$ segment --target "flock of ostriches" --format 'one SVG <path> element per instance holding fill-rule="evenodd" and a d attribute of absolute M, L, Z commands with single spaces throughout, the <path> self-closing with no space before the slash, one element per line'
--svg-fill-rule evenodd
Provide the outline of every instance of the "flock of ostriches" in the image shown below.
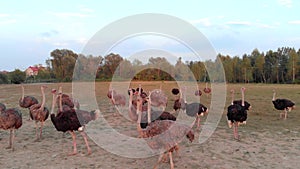
<path fill-rule="evenodd" d="M 208 113 L 208 108 L 199 102 L 187 103 L 186 96 L 187 87 L 181 88 L 174 88 L 170 91 L 176 98 L 173 107 L 174 111 L 170 113 L 165 110 L 168 100 L 165 92 L 160 89 L 154 89 L 147 94 L 140 85 L 135 89 L 131 87 L 128 91 L 129 98 L 128 103 L 128 115 L 131 120 L 137 124 L 137 132 L 140 138 L 145 138 L 149 147 L 162 152 L 154 168 L 156 168 L 161 161 L 166 159 L 168 154 L 171 168 L 174 168 L 172 157 L 172 152 L 179 149 L 178 144 L 185 135 L 191 142 L 194 140 L 194 134 L 192 128 L 196 124 L 198 131 L 200 128 L 200 117 Z M 41 104 L 34 96 L 25 96 L 24 88 L 22 84 L 22 96 L 19 101 L 19 107 L 29 109 L 30 118 L 36 123 L 36 140 L 42 139 L 42 131 L 44 123 L 50 115 L 50 119 L 57 131 L 68 132 L 71 134 L 73 141 L 73 151 L 69 155 L 77 155 L 76 140 L 76 136 L 74 131 L 79 131 L 83 137 L 87 148 L 87 153 L 91 155 L 91 151 L 85 131 L 86 124 L 93 120 L 95 120 L 99 117 L 100 111 L 96 110 L 91 111 L 81 110 L 77 100 L 62 92 L 61 86 L 58 91 L 52 88 L 52 103 L 50 113 L 45 104 L 46 100 L 44 91 L 47 86 L 41 86 L 42 99 Z M 241 92 L 242 96 L 241 100 L 234 100 L 234 90 L 231 90 L 231 103 L 227 109 L 227 118 L 229 128 L 233 128 L 234 139 L 239 140 L 238 127 L 241 124 L 246 124 L 247 117 L 247 113 L 251 108 L 251 104 L 244 99 L 245 89 L 243 86 Z M 0 128 L 6 130 L 10 130 L 9 147 L 14 151 L 14 131 L 22 126 L 22 112 L 17 108 L 6 108 L 5 104 L 0 103 Z M 282 110 L 280 117 L 287 119 L 287 112 L 295 108 L 295 104 L 291 101 L 287 99 L 276 99 L 274 89 L 272 102 L 277 110 Z M 126 105 L 126 99 L 125 95 L 118 93 L 114 89 L 110 88 L 107 94 L 113 105 L 120 110 Z M 174 113 L 179 111 L 189 116 L 195 118 L 192 124 L 188 125 L 177 122 Z M 208 95 L 211 91 L 206 82 L 206 86 L 203 91 Z M 202 94 L 202 90 L 196 90 L 195 95 L 200 97 Z M 57 105 L 57 111 L 54 110 Z"/>

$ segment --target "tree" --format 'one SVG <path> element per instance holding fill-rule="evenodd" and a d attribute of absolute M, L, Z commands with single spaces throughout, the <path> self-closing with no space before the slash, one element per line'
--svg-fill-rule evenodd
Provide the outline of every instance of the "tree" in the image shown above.
<path fill-rule="evenodd" d="M 26 76 L 25 72 L 22 71 L 18 69 L 13 70 L 15 71 L 9 73 L 9 77 L 12 83 L 16 84 L 20 84 L 24 82 L 26 78 Z"/>
<path fill-rule="evenodd" d="M 5 74 L 3 73 L 0 73 L 0 84 L 5 84 L 9 83 L 8 78 L 9 77 Z"/>
<path fill-rule="evenodd" d="M 51 66 L 50 66 L 54 73 L 56 78 L 60 81 L 71 81 L 73 74 L 74 69 L 76 60 L 77 60 L 78 55 L 72 51 L 67 49 L 60 49 L 62 50 L 56 49 L 50 53 L 52 59 L 48 59 L 51 61 L 45 61 L 49 63 L 50 62 Z"/>

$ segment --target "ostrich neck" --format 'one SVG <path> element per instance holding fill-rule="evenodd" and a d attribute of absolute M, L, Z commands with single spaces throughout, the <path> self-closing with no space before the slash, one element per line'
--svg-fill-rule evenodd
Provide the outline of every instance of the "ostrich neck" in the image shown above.
<path fill-rule="evenodd" d="M 276 97 L 276 92 L 274 90 L 273 95 L 272 101 L 275 101 Z"/>
<path fill-rule="evenodd" d="M 22 85 L 22 92 L 21 101 L 25 100 L 24 99 L 24 87 Z"/>
<path fill-rule="evenodd" d="M 45 104 L 45 97 L 44 88 L 41 88 L 42 98 L 42 103 L 40 109 L 42 109 L 43 111 Z"/>
<path fill-rule="evenodd" d="M 139 130 L 140 129 L 141 129 L 140 125 L 142 116 L 142 111 L 141 113 L 140 107 L 141 105 L 139 99 L 137 102 L 137 111 L 136 109 L 138 116 L 137 125 Z"/>
<path fill-rule="evenodd" d="M 233 106 L 234 98 L 234 91 L 232 91 L 231 95 L 232 101 L 231 99 L 231 103 Z"/>
<path fill-rule="evenodd" d="M 149 125 L 151 122 L 151 93 L 150 93 L 147 107 L 148 123 Z"/>
<path fill-rule="evenodd" d="M 62 94 L 60 94 L 59 99 L 59 105 L 60 111 L 61 113 L 63 109 L 62 108 Z"/>
<path fill-rule="evenodd" d="M 208 85 L 206 82 L 206 89 Z"/>
<path fill-rule="evenodd" d="M 133 98 L 133 94 L 131 89 L 129 99 L 129 111 L 131 111 L 132 102 Z"/>
<path fill-rule="evenodd" d="M 244 103 L 244 90 L 242 90 L 242 106 L 246 105 Z"/>
<path fill-rule="evenodd" d="M 51 114 L 54 114 L 54 109 L 55 107 L 56 97 L 54 93 L 53 95 L 51 109 Z"/>
<path fill-rule="evenodd" d="M 139 84 L 139 89 L 138 94 L 140 97 L 141 93 L 141 84 Z"/>

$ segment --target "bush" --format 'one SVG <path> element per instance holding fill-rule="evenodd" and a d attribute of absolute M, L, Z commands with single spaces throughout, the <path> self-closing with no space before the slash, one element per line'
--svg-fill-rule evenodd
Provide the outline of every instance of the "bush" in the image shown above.
<path fill-rule="evenodd" d="M 9 83 L 8 76 L 6 74 L 2 73 L 0 73 L 0 84 L 5 84 Z"/>
<path fill-rule="evenodd" d="M 11 71 L 9 75 L 11 83 L 18 84 L 23 83 L 25 81 L 26 77 L 26 76 L 25 72 L 22 71 L 18 69 L 15 69 L 12 73 Z"/>

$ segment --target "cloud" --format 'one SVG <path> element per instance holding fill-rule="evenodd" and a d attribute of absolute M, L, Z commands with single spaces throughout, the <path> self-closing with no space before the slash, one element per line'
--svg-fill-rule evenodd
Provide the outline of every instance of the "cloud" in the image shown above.
<path fill-rule="evenodd" d="M 209 18 L 203 18 L 199 19 L 190 21 L 191 24 L 200 24 L 206 27 L 212 26 L 212 24 Z"/>
<path fill-rule="evenodd" d="M 291 6 L 292 8 L 292 0 L 278 0 L 279 5 L 290 8 Z"/>
<path fill-rule="evenodd" d="M 294 20 L 292 21 L 287 22 L 290 24 L 300 24 L 300 20 Z"/>
<path fill-rule="evenodd" d="M 248 26 L 252 25 L 251 22 L 245 21 L 230 21 L 226 22 L 227 25 L 240 26 Z"/>
<path fill-rule="evenodd" d="M 40 34 L 42 37 L 49 38 L 53 36 L 57 35 L 60 33 L 56 30 L 50 30 L 52 31 L 44 32 Z"/>
<path fill-rule="evenodd" d="M 1 21 L 0 19 L 0 25 L 3 25 L 1 26 L 6 25 L 12 24 L 17 22 L 17 20 L 15 19 L 8 19 Z"/>
<path fill-rule="evenodd" d="M 1 13 L 0 14 L 0 18 L 9 17 L 10 15 L 9 14 Z"/>
<path fill-rule="evenodd" d="M 67 18 L 71 17 L 84 18 L 92 16 L 90 14 L 86 14 L 78 12 L 51 12 L 49 13 L 57 17 L 62 18 Z"/>

